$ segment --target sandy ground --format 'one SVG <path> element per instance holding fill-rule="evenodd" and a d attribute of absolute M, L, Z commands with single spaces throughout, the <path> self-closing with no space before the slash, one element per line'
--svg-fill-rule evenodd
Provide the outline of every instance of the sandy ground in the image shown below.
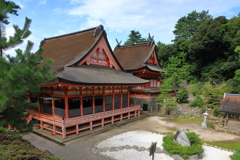
<path fill-rule="evenodd" d="M 92 148 L 94 147 L 95 143 L 105 138 L 114 134 L 119 134 L 119 133 L 134 129 L 143 129 L 155 131 L 162 133 L 167 133 L 171 132 L 174 133 L 177 131 L 172 131 L 167 128 L 171 127 L 175 127 L 178 129 L 182 128 L 187 129 L 192 132 L 197 132 L 195 133 L 200 134 L 200 138 L 208 141 L 212 141 L 233 140 L 240 141 L 240 136 L 236 136 L 234 135 L 221 132 L 217 132 L 210 128 L 204 128 L 199 125 L 195 123 L 185 124 L 181 124 L 163 121 L 161 117 L 155 116 L 151 116 L 153 117 L 148 117 L 144 119 L 119 127 L 114 127 L 110 130 L 100 134 L 94 136 L 88 137 L 88 136 L 77 139 L 72 141 L 66 142 L 66 146 L 60 146 L 36 135 L 31 133 L 23 136 L 23 138 L 27 139 L 34 145 L 38 148 L 45 150 L 48 150 L 55 155 L 59 156 L 61 158 L 68 160 L 93 160 L 98 159 L 105 160 L 109 160 L 111 159 L 92 152 Z"/>
<path fill-rule="evenodd" d="M 149 148 L 151 144 L 151 142 L 157 142 L 157 147 L 160 147 L 162 151 L 163 147 L 162 145 L 163 143 L 163 139 L 164 135 L 158 134 L 143 130 L 133 130 L 135 131 L 130 131 L 119 134 L 102 141 L 99 142 L 96 147 L 100 149 L 114 147 L 119 147 L 127 145 L 132 146 L 145 147 L 145 149 Z M 134 159 L 141 160 L 150 160 L 153 158 L 149 156 L 149 152 L 145 150 L 146 151 L 136 151 L 138 150 L 132 148 L 128 149 L 124 148 L 124 149 L 113 152 L 109 151 L 109 150 L 105 152 L 101 152 L 99 153 L 106 156 L 113 157 L 117 160 L 130 160 Z M 205 146 L 203 145 L 204 152 L 203 153 L 203 160 L 232 160 L 229 156 L 233 154 L 233 152 L 226 151 L 218 149 L 213 147 Z M 163 153 L 155 153 L 155 159 L 164 160 L 174 160 L 171 157 Z"/>

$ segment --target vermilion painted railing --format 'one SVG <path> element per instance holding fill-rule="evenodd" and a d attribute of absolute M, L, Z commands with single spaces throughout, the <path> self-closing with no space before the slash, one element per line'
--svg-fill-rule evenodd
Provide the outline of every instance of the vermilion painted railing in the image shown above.
<path fill-rule="evenodd" d="M 48 114 L 42 113 L 38 111 L 33 110 L 29 111 L 30 115 L 34 118 L 42 121 L 45 122 L 59 126 L 65 126 L 65 127 L 83 123 L 92 121 L 104 118 L 109 117 L 116 115 L 122 114 L 134 111 L 141 110 L 140 105 L 135 105 L 131 107 L 122 108 L 108 111 L 92 114 L 81 116 L 76 117 L 62 120 L 60 117 L 55 117 Z"/>

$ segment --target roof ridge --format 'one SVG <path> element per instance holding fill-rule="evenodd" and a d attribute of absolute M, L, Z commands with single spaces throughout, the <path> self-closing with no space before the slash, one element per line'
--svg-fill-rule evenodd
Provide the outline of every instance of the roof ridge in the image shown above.
<path fill-rule="evenodd" d="M 99 25 L 99 26 L 94 27 L 78 31 L 70 33 L 65 34 L 52 37 L 46 38 L 45 38 L 41 41 L 40 46 L 41 46 L 47 41 L 54 40 L 67 37 L 72 36 L 86 32 L 93 31 L 93 30 L 95 31 L 99 28 L 100 28 L 97 33 L 98 35 L 99 31 L 104 30 L 103 25 Z M 93 34 L 94 38 L 96 36 L 94 32 L 94 36 Z"/>
<path fill-rule="evenodd" d="M 135 43 L 137 44 L 132 43 L 134 44 L 122 45 L 116 45 L 115 49 L 114 50 L 118 48 L 124 48 L 138 46 L 143 46 L 148 45 L 150 46 L 155 43 L 151 43 L 151 41 L 145 41 L 147 42 Z"/>

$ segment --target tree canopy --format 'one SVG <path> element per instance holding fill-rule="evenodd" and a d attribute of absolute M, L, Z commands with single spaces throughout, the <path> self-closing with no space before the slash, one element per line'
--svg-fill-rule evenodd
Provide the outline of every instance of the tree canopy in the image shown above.
<path fill-rule="evenodd" d="M 43 57 L 42 56 L 43 49 L 40 48 L 37 53 L 33 54 L 31 51 L 33 43 L 29 41 L 24 51 L 17 49 L 16 52 L 17 53 L 16 57 L 12 57 L 9 55 L 0 58 L 0 116 L 0 126 L 5 127 L 9 124 L 13 126 L 22 132 L 26 132 L 31 130 L 33 126 L 33 122 L 27 123 L 25 118 L 29 116 L 27 112 L 30 109 L 32 109 L 37 106 L 37 103 L 32 103 L 28 100 L 28 96 L 25 94 L 34 94 L 40 92 L 40 84 L 45 82 L 54 78 L 55 73 L 49 73 L 50 65 L 52 61 L 48 59 L 45 63 L 43 67 L 38 67 L 35 65 L 42 61 Z M 14 47 L 22 42 L 26 38 L 32 33 L 28 30 L 30 26 L 31 20 L 27 18 L 26 19 L 23 29 L 21 29 L 16 25 L 14 25 L 15 32 L 14 36 L 9 38 L 9 41 L 5 38 L 1 38 L 0 45 L 0 49 L 6 49 L 10 47 Z M 9 13 L 16 13 L 11 11 L 9 9 Z M 4 23 L 3 21 L 0 22 Z"/>
<path fill-rule="evenodd" d="M 142 38 L 141 33 L 140 35 L 139 31 L 131 30 L 131 31 L 128 37 L 129 37 L 125 43 L 123 44 L 126 45 L 131 44 L 135 44 L 144 42 L 148 41 L 144 38 Z"/>
<path fill-rule="evenodd" d="M 205 21 L 209 20 L 213 17 L 207 13 L 209 12 L 204 10 L 201 12 L 200 13 L 195 10 L 183 17 L 178 20 L 176 25 L 175 26 L 175 30 L 173 32 L 175 35 L 175 39 L 173 41 L 175 42 L 179 40 L 181 38 L 187 39 L 188 40 L 192 38 L 192 36 L 198 32 L 198 28 L 200 24 L 201 24 Z"/>

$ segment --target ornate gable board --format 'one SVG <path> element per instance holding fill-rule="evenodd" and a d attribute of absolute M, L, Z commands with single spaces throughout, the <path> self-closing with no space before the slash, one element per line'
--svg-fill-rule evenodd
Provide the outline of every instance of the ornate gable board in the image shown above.
<path fill-rule="evenodd" d="M 146 63 L 154 64 L 158 64 L 157 58 L 154 50 L 153 52 L 149 58 Z"/>
<path fill-rule="evenodd" d="M 115 68 L 117 70 L 121 70 L 120 68 L 115 61 L 111 54 L 111 52 L 109 48 L 107 46 L 105 41 L 103 37 L 102 36 L 98 43 L 90 53 L 82 60 L 77 64 L 80 65 L 81 65 L 85 63 L 88 65 L 95 64 L 93 65 L 109 66 L 111 68 Z"/>

